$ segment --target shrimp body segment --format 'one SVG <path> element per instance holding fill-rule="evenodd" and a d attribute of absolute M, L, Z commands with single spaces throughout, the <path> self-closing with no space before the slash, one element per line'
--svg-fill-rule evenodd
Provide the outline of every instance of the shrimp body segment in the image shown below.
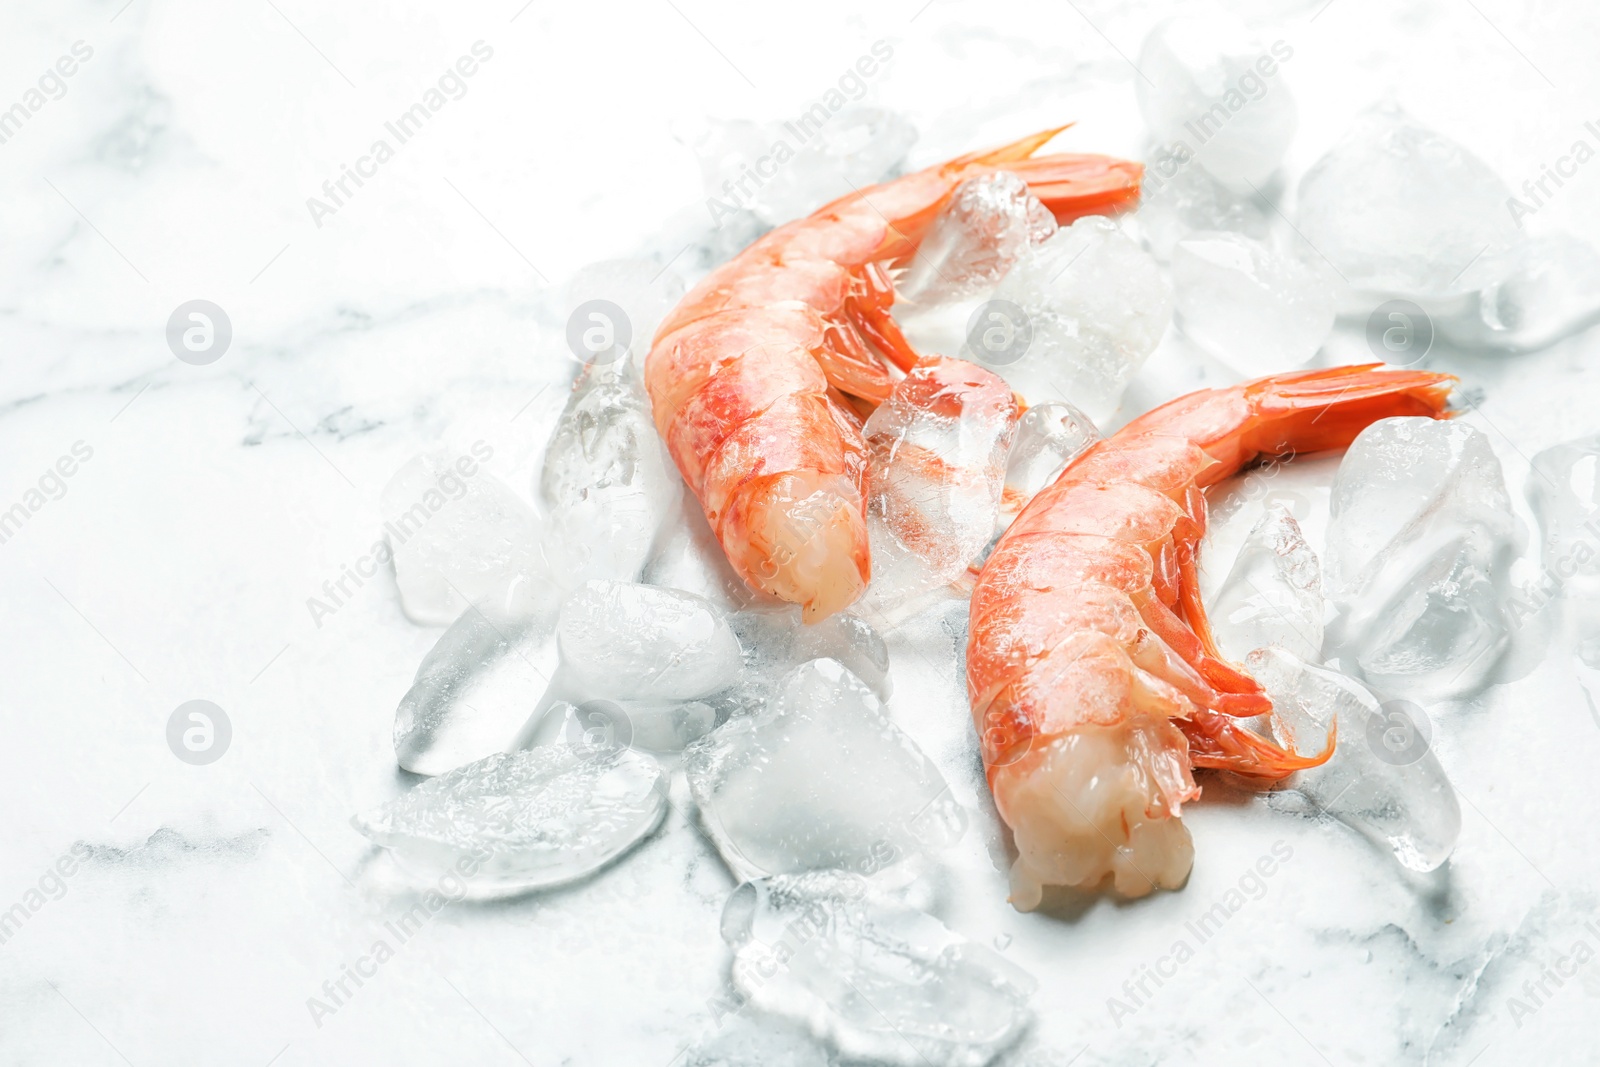
<path fill-rule="evenodd" d="M 1037 907 L 1044 885 L 1098 886 L 1109 874 L 1118 892 L 1132 897 L 1182 884 L 1193 862 L 1192 842 L 1179 817 L 1182 803 L 1198 796 L 1191 768 L 1218 768 L 1269 781 L 1329 758 L 1288 752 L 1236 721 L 1272 710 L 1255 680 L 1222 659 L 1211 638 L 1199 594 L 1196 553 L 1207 522 L 1204 489 L 1261 457 L 1344 447 L 1369 423 L 1388 416 L 1442 416 L 1450 388 L 1448 375 L 1380 369 L 1382 364 L 1279 375 L 1228 388 L 1200 391 L 1155 408 L 1083 454 L 1025 508 L 982 567 L 972 599 L 968 657 L 969 697 L 996 806 L 1016 837 L 1011 900 L 1021 909 Z"/>
<path fill-rule="evenodd" d="M 1098 156 L 1032 154 L 1057 132 L 1050 130 L 988 153 L 974 154 L 851 194 L 767 234 L 702 280 L 663 321 L 646 362 L 645 378 L 657 427 L 735 570 L 750 586 L 802 606 L 808 622 L 846 608 L 863 593 L 871 573 L 865 514 L 865 449 L 861 432 L 863 414 L 888 397 L 895 383 L 884 361 L 908 372 L 918 359 L 889 314 L 895 296 L 888 269 L 910 257 L 940 209 L 962 181 L 999 169 L 1013 170 L 1062 221 L 1128 205 L 1137 199 L 1141 165 Z"/>

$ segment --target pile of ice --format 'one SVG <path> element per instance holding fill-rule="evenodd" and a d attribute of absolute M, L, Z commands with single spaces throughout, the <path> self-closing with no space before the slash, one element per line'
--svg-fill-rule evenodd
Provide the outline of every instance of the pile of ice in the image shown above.
<path fill-rule="evenodd" d="M 731 870 L 742 879 L 835 868 L 900 886 L 920 872 L 931 855 L 957 841 L 965 829 L 965 816 L 937 767 L 893 721 L 876 694 L 835 660 L 818 658 L 793 669 L 777 686 L 776 696 L 756 713 L 735 717 L 686 750 L 684 767 L 703 825 Z"/>
<path fill-rule="evenodd" d="M 422 882 L 458 877 L 473 897 L 488 897 L 544 888 L 576 880 L 620 856 L 660 824 L 667 806 L 665 778 L 659 765 L 651 758 L 618 746 L 593 747 L 558 744 L 521 752 L 495 754 L 425 782 L 373 812 L 355 817 L 352 825 L 377 844 L 383 846 L 410 875 Z"/>
<path fill-rule="evenodd" d="M 1333 488 L 1327 556 L 1328 592 L 1339 609 L 1325 651 L 1345 668 L 1385 692 L 1417 700 L 1449 698 L 1476 689 L 1493 669 L 1509 642 L 1510 624 L 1506 608 L 1510 566 L 1519 550 L 1524 531 L 1512 513 L 1499 462 L 1483 433 L 1461 422 L 1411 417 L 1379 420 L 1363 431 L 1346 451 Z"/>
<path fill-rule="evenodd" d="M 731 982 L 755 1008 L 798 1022 L 839 1051 L 845 1060 L 917 1067 L 983 1067 L 1020 1038 L 1033 1019 L 1027 1003 L 1037 982 L 991 950 L 960 937 L 933 918 L 877 891 L 862 877 L 838 870 L 758 879 L 736 889 L 724 909 L 721 933 L 734 951 Z"/>
<path fill-rule="evenodd" d="M 864 601 L 871 612 L 890 612 L 963 576 L 992 537 L 1000 507 L 1007 465 L 1018 416 L 1018 406 L 1008 384 L 990 371 L 960 360 L 930 357 L 913 368 L 866 421 L 863 431 L 868 451 L 867 510 L 873 575 Z"/>
<path fill-rule="evenodd" d="M 1541 528 L 1542 575 L 1529 600 L 1541 607 L 1547 598 L 1558 596 L 1564 599 L 1577 636 L 1577 653 L 1587 666 L 1600 669 L 1600 435 L 1593 435 L 1543 449 L 1533 457 L 1527 493 Z"/>
<path fill-rule="evenodd" d="M 1269 43 L 1253 35 L 1242 23 L 1220 11 L 1203 15 L 1181 16 L 1159 23 L 1146 38 L 1139 55 L 1140 78 L 1134 81 L 1140 106 L 1151 137 L 1167 151 L 1196 162 L 1234 194 L 1251 194 L 1275 173 L 1297 128 L 1297 108 L 1278 66 L 1293 56 L 1293 49 L 1281 40 Z"/>
<path fill-rule="evenodd" d="M 1273 715 L 1254 725 L 1296 752 L 1323 752 L 1331 734 L 1337 742 L 1331 757 L 1324 765 L 1294 774 L 1288 784 L 1318 808 L 1391 850 L 1402 865 L 1421 872 L 1434 869 L 1450 855 L 1459 834 L 1460 812 L 1455 793 L 1431 747 L 1428 720 L 1420 709 L 1406 701 L 1383 702 L 1358 680 L 1321 664 L 1325 610 L 1319 561 L 1294 518 L 1281 506 L 1269 506 L 1252 529 L 1207 611 L 1219 647 L 1228 658 L 1245 664 L 1273 701 Z"/>
<path fill-rule="evenodd" d="M 1421 709 L 1404 701 L 1381 703 L 1367 688 L 1343 674 L 1309 665 L 1280 647 L 1269 647 L 1252 652 L 1245 663 L 1273 701 L 1275 713 L 1293 738 L 1322 736 L 1336 722 L 1337 744 L 1333 758 L 1321 766 L 1297 773 L 1290 784 L 1319 808 L 1391 850 L 1402 865 L 1416 871 L 1433 871 L 1449 857 L 1459 837 L 1461 818 L 1457 796 L 1431 746 L 1431 729 Z"/>
<path fill-rule="evenodd" d="M 655 752 L 676 752 L 711 729 L 717 713 L 706 700 L 737 682 L 743 666 L 743 650 L 725 615 L 705 599 L 682 591 L 634 583 L 592 580 L 563 602 L 556 630 L 560 664 L 537 708 L 531 708 L 517 745 L 530 745 L 601 729 L 618 743 Z M 561 705 L 576 705 L 576 714 L 568 718 Z"/>

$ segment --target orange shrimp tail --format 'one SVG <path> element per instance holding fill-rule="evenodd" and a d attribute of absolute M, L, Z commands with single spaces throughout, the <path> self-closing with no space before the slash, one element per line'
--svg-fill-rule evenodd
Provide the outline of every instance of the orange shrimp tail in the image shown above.
<path fill-rule="evenodd" d="M 1319 754 L 1307 756 L 1292 752 L 1245 728 L 1236 721 L 1215 712 L 1201 710 L 1187 718 L 1174 720 L 1188 739 L 1191 764 L 1196 767 L 1226 770 L 1245 777 L 1265 781 L 1277 781 L 1296 771 L 1321 765 L 1331 758 L 1336 746 L 1336 727 L 1330 731 L 1326 748 Z"/>
<path fill-rule="evenodd" d="M 1258 419 L 1244 434 L 1243 443 L 1258 454 L 1277 454 L 1346 448 L 1362 430 L 1379 419 L 1400 416 L 1440 417 L 1444 413 L 1455 376 L 1419 371 L 1396 371 L 1381 363 L 1331 368 L 1264 378 L 1245 386 L 1245 393 L 1252 400 Z"/>
<path fill-rule="evenodd" d="M 998 148 L 959 157 L 947 166 L 958 169 L 987 168 L 1003 169 L 1014 173 L 1027 182 L 1032 192 L 1052 211 L 1058 222 L 1065 224 L 1089 214 L 1109 214 L 1135 206 L 1139 198 L 1143 167 L 1140 163 L 1106 156 L 1082 154 L 1053 154 L 1035 158 L 1032 154 L 1068 127 L 1070 123 L 1033 134 Z"/>

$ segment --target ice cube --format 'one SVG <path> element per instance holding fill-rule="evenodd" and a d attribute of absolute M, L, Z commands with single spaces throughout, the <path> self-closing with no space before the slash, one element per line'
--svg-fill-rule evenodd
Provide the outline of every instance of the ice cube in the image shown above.
<path fill-rule="evenodd" d="M 1505 209 L 1510 192 L 1501 179 L 1465 147 L 1419 124 L 1396 106 L 1384 105 L 1364 113 L 1349 132 L 1306 173 L 1299 186 L 1298 229 L 1306 241 L 1358 289 L 1426 297 L 1445 297 L 1475 289 L 1467 270 L 1480 256 L 1494 257 L 1512 246 L 1516 234 Z"/>
<path fill-rule="evenodd" d="M 816 623 L 804 624 L 800 607 L 792 605 L 754 608 L 737 614 L 730 621 L 746 652 L 745 667 L 736 695 L 743 711 L 758 712 L 775 693 L 782 682 L 797 666 L 815 659 L 835 659 L 871 689 L 880 700 L 888 701 L 891 691 L 888 647 L 883 637 L 870 623 L 853 613 L 838 613 Z"/>
<path fill-rule="evenodd" d="M 644 259 L 612 259 L 589 264 L 579 269 L 569 281 L 567 293 L 568 341 L 573 356 L 586 363 L 613 363 L 631 353 L 635 372 L 640 369 L 659 323 L 684 295 L 685 286 L 682 278 L 663 265 Z M 611 335 L 612 343 L 593 347 L 583 340 L 584 331 L 594 326 Z M 620 319 L 610 309 L 593 304 L 602 300 L 622 312 Z M 603 318 L 599 319 L 589 317 L 597 310 Z M 578 318 L 574 334 L 573 316 Z M 573 347 L 573 336 L 579 339 Z"/>
<path fill-rule="evenodd" d="M 1002 503 L 997 528 L 1003 530 L 1038 492 L 1053 482 L 1071 462 L 1102 438 L 1094 423 L 1083 413 L 1070 404 L 1059 402 L 1047 402 L 1030 407 L 1019 419 L 1013 443 L 1007 461 Z"/>
<path fill-rule="evenodd" d="M 1600 435 L 1593 435 L 1549 447 L 1532 457 L 1533 476 L 1527 481 L 1527 495 L 1541 527 L 1544 579 L 1592 598 L 1600 595 Z"/>
<path fill-rule="evenodd" d="M 876 610 L 904 603 L 959 578 L 991 538 L 1003 490 L 1006 460 L 1019 410 L 1009 385 L 994 373 L 964 361 L 935 357 L 920 361 L 867 420 L 863 430 L 868 450 L 868 519 L 873 575 L 866 600 Z"/>
<path fill-rule="evenodd" d="M 1324 611 L 1319 562 L 1292 514 L 1280 504 L 1268 508 L 1251 530 L 1208 611 L 1213 633 L 1223 654 L 1238 662 L 1257 649 L 1276 645 L 1311 663 L 1320 662 L 1324 621 Z"/>
<path fill-rule="evenodd" d="M 831 1056 L 800 1027 L 784 1020 L 750 1010 L 721 1020 L 715 1032 L 686 1053 L 685 1058 L 671 1067 L 832 1067 Z"/>
<path fill-rule="evenodd" d="M 471 897 L 490 897 L 566 883 L 591 873 L 628 850 L 660 824 L 667 806 L 666 785 L 661 767 L 651 758 L 621 747 L 593 748 L 559 744 L 515 753 L 498 753 L 424 782 L 373 812 L 354 817 L 353 826 L 376 843 L 390 850 L 400 865 L 416 878 L 432 880 L 453 872 L 466 884 Z"/>
<path fill-rule="evenodd" d="M 1340 612 L 1327 638 L 1327 651 L 1383 691 L 1416 698 L 1457 696 L 1474 688 L 1485 678 L 1508 644 L 1509 622 L 1505 608 L 1510 566 L 1523 538 L 1520 524 L 1511 513 L 1500 465 L 1483 433 L 1460 422 L 1407 417 L 1379 420 L 1360 433 L 1343 458 L 1332 490 L 1326 580 Z"/>
<path fill-rule="evenodd" d="M 1194 343 L 1248 379 L 1301 366 L 1313 357 L 1333 327 L 1336 300 L 1331 285 L 1311 267 L 1260 242 L 1238 234 L 1215 231 L 1196 234 L 1179 241 L 1172 255 L 1172 268 L 1179 326 Z"/>
<path fill-rule="evenodd" d="M 874 693 L 836 661 L 823 659 L 802 664 L 782 679 L 776 697 L 755 714 L 731 720 L 686 750 L 685 770 L 704 825 L 731 870 L 742 879 L 836 866 L 898 884 L 914 876 L 927 854 L 953 843 L 965 830 L 965 816 L 935 764 L 892 721 Z"/>
<path fill-rule="evenodd" d="M 720 609 L 730 612 L 739 611 L 754 602 L 770 599 L 753 591 L 733 569 L 706 518 L 703 508 L 691 494 L 684 494 L 677 515 L 666 522 L 640 579 L 647 584 L 672 588 L 702 596 Z"/>
<path fill-rule="evenodd" d="M 839 870 L 751 881 L 735 890 L 724 909 L 721 932 L 733 949 L 732 983 L 758 1008 L 805 1024 L 817 1038 L 835 1047 L 843 1059 L 909 1067 L 982 1067 L 1019 1039 L 1033 1020 L 1027 1002 L 1038 985 L 1031 977 L 987 947 L 967 941 L 930 916 L 876 892 L 862 878 Z"/>
<path fill-rule="evenodd" d="M 1571 235 L 1563 234 L 1524 241 L 1485 269 L 1494 279 L 1479 292 L 1470 318 L 1439 317 L 1440 330 L 1450 339 L 1460 345 L 1518 352 L 1541 349 L 1594 325 L 1600 318 L 1600 253 L 1589 243 Z"/>
<path fill-rule="evenodd" d="M 1060 399 L 1075 405 L 1097 422 L 1106 421 L 1116 410 L 1124 388 L 1158 344 L 1172 317 L 1172 292 L 1157 262 L 1106 218 L 1091 215 L 1075 222 L 1023 256 L 974 318 L 963 355 L 1001 374 L 1031 404 Z"/>
<path fill-rule="evenodd" d="M 928 231 L 905 275 L 895 284 L 897 299 L 912 303 L 933 305 L 991 290 L 1029 247 L 1043 242 L 1057 231 L 1056 219 L 1020 178 L 1006 170 L 963 181 Z"/>
<path fill-rule="evenodd" d="M 617 700 L 686 701 L 709 695 L 735 682 L 742 664 L 742 650 L 724 615 L 703 598 L 676 590 L 638 584 L 597 580 L 588 582 L 562 605 L 557 631 L 562 668 L 589 695 Z"/>
<path fill-rule="evenodd" d="M 1199 16 L 1181 16 L 1159 23 L 1148 35 L 1140 51 L 1138 67 L 1142 76 L 1134 81 L 1140 107 L 1153 139 L 1167 146 L 1181 146 L 1222 183 L 1237 193 L 1247 193 L 1265 182 L 1279 166 L 1297 127 L 1297 108 L 1277 64 L 1290 56 L 1279 41 L 1270 47 L 1233 17 L 1219 11 Z"/>
<path fill-rule="evenodd" d="M 1238 194 L 1219 183 L 1189 155 L 1159 148 L 1146 165 L 1137 217 L 1145 244 L 1161 261 L 1170 260 L 1176 242 L 1197 231 L 1230 231 L 1262 241 L 1269 236 L 1271 225 L 1270 214 L 1253 193 Z"/>
<path fill-rule="evenodd" d="M 1282 717 L 1315 728 L 1337 722 L 1337 743 L 1333 756 L 1322 766 L 1297 773 L 1290 784 L 1322 809 L 1392 851 L 1402 865 L 1416 871 L 1433 871 L 1449 857 L 1460 833 L 1461 813 L 1456 794 L 1431 747 L 1431 728 L 1421 710 L 1403 700 L 1382 703 L 1361 684 L 1334 671 L 1309 666 L 1281 648 L 1264 648 L 1251 653 L 1246 662 L 1251 673 L 1263 686 Z"/>
<path fill-rule="evenodd" d="M 531 747 L 561 739 L 575 746 L 623 746 L 663 755 L 678 752 L 713 729 L 717 715 L 715 708 L 703 701 L 615 700 L 591 698 L 575 705 L 566 699 L 552 700 L 541 721 L 519 747 Z"/>
<path fill-rule="evenodd" d="M 502 482 L 481 468 L 482 455 L 475 448 L 473 455 L 454 456 L 442 450 L 415 457 L 397 471 L 382 491 L 381 504 L 403 609 L 412 621 L 426 625 L 449 625 L 472 603 L 503 603 L 526 586 L 543 586 L 549 581 L 539 546 L 539 524 L 533 509 Z"/>
<path fill-rule="evenodd" d="M 399 766 L 416 774 L 437 775 L 505 749 L 530 713 L 553 672 L 553 613 L 503 615 L 486 608 L 470 607 L 441 636 L 419 666 L 413 684 L 397 706 L 393 741 Z"/>
<path fill-rule="evenodd" d="M 626 359 L 614 364 L 587 366 L 579 377 L 548 445 L 537 489 L 547 514 L 544 549 L 553 576 L 563 588 L 572 589 L 591 579 L 635 580 L 646 564 L 660 529 L 679 516 L 683 486 L 654 426 L 641 386 L 629 376 Z"/>

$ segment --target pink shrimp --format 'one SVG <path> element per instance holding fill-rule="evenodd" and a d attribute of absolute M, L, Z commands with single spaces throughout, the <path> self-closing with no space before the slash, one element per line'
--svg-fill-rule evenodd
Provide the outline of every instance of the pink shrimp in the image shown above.
<path fill-rule="evenodd" d="M 701 281 L 668 316 L 657 333 L 644 370 L 656 424 L 737 574 L 759 590 L 802 605 L 806 621 L 816 621 L 850 605 L 864 592 L 871 574 L 865 514 L 865 450 L 861 434 L 862 413 L 887 398 L 895 383 L 882 359 L 908 372 L 919 360 L 889 314 L 895 296 L 888 268 L 907 259 L 956 187 L 966 179 L 1001 169 L 1016 172 L 1061 221 L 1128 206 L 1137 199 L 1142 166 L 1097 155 L 1030 156 L 1060 130 L 1049 130 L 991 152 L 974 154 L 851 194 L 769 233 Z"/>
<path fill-rule="evenodd" d="M 1251 677 L 1224 661 L 1214 645 L 1199 594 L 1196 553 L 1207 522 L 1204 490 L 1262 456 L 1343 448 L 1368 424 L 1389 416 L 1442 416 L 1452 380 L 1447 375 L 1383 370 L 1381 364 L 1279 375 L 1228 388 L 1199 391 L 1148 412 L 1079 457 L 1025 508 L 980 571 L 972 601 L 967 674 L 970 702 L 996 807 L 1013 832 L 1019 856 L 1012 869 L 1012 902 L 1026 911 L 1039 903 L 1044 885 L 1097 886 L 1110 874 L 1118 892 L 1132 897 L 1182 884 L 1193 862 L 1193 844 L 1180 818 L 1181 804 L 1198 796 L 1191 767 L 1226 769 L 1251 779 L 1274 780 L 1328 758 L 1291 753 L 1239 725 L 1235 718 L 1270 712 L 1271 703 Z"/>

